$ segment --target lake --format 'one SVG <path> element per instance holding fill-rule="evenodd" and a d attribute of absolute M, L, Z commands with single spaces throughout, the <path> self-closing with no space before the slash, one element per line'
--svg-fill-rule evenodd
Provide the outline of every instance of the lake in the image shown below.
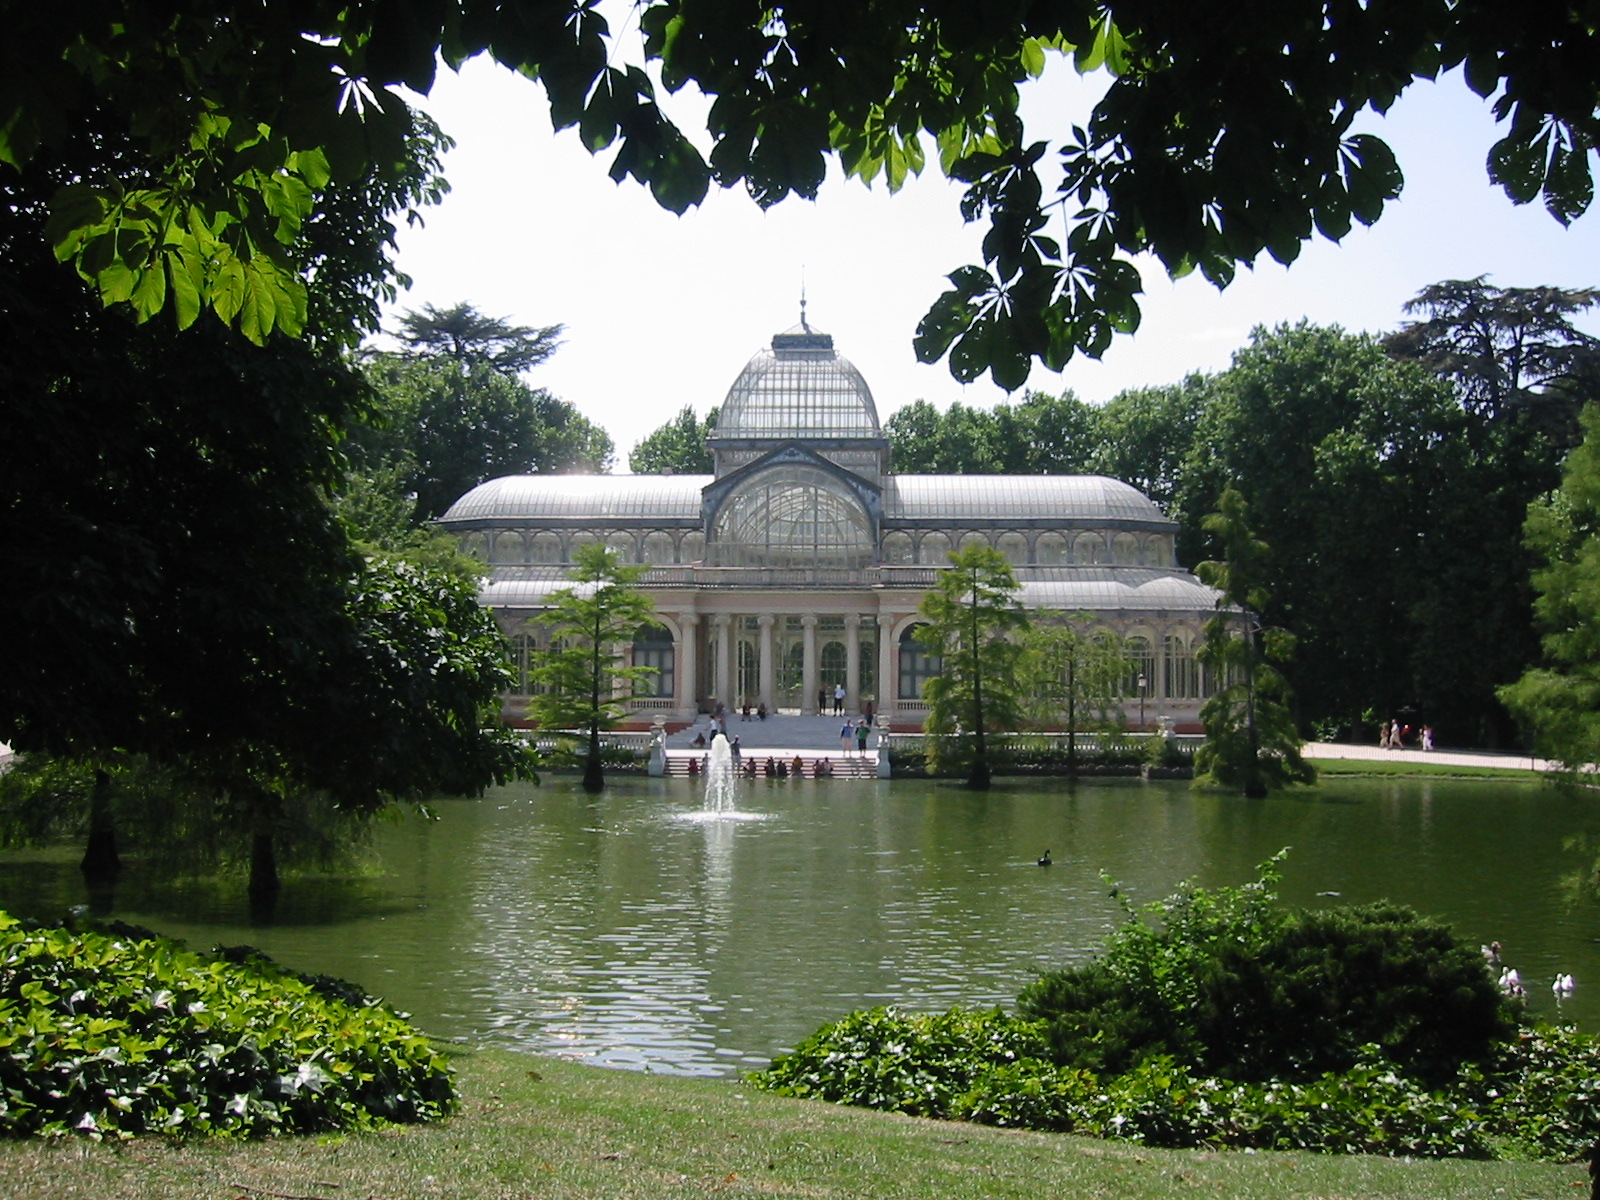
<path fill-rule="evenodd" d="M 1088 959 L 1124 915 L 1100 875 L 1106 872 L 1136 904 L 1164 897 L 1185 877 L 1210 885 L 1245 883 L 1261 860 L 1288 845 L 1281 895 L 1292 904 L 1322 905 L 1392 899 L 1449 922 L 1471 944 L 1501 940 L 1507 962 L 1521 970 L 1537 1013 L 1558 1014 L 1548 986 L 1558 971 L 1575 975 L 1578 989 L 1560 1011 L 1590 1031 L 1600 1027 L 1600 904 L 1573 891 L 1600 847 L 1600 805 L 1527 782 L 1331 780 L 1303 794 L 1260 801 L 1194 794 L 1183 783 L 1004 781 L 986 795 L 935 782 L 742 780 L 738 820 L 699 820 L 700 782 L 619 777 L 599 799 L 586 796 L 573 780 L 555 776 L 541 785 L 501 789 L 480 800 L 439 801 L 434 823 L 412 817 L 379 828 L 374 873 L 357 881 L 289 880 L 273 925 L 251 926 L 239 886 L 181 887 L 125 871 L 115 914 L 195 945 L 253 943 L 293 968 L 348 977 L 383 995 L 438 1038 L 574 1057 L 620 1067 L 722 1076 L 761 1066 L 824 1022 L 857 1007 L 893 1003 L 920 1010 L 1007 1003 L 1040 970 Z M 0 855 L 0 908 L 50 919 L 84 898 L 71 853 Z"/>

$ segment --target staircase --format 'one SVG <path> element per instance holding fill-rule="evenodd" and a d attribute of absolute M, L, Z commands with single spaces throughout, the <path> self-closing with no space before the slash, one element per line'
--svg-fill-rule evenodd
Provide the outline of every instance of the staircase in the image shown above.
<path fill-rule="evenodd" d="M 780 756 L 775 750 L 770 756 L 776 764 L 780 760 L 791 766 L 791 774 L 786 778 L 770 777 L 773 782 L 810 782 L 815 780 L 816 763 L 826 758 L 832 767 L 831 778 L 840 779 L 857 778 L 876 779 L 877 753 L 870 748 L 865 756 L 853 752 L 847 757 L 836 752 L 826 753 L 810 750 L 792 750 L 786 755 Z M 666 776 L 671 777 L 685 777 L 690 775 L 689 766 L 691 761 L 698 761 L 704 757 L 692 750 L 688 752 L 674 749 L 668 751 L 666 759 Z M 769 756 L 765 753 L 752 753 L 744 756 L 744 762 L 756 761 L 757 767 L 756 779 L 766 779 L 764 764 Z M 803 772 L 799 781 L 792 773 L 792 764 L 796 754 L 801 759 Z"/>

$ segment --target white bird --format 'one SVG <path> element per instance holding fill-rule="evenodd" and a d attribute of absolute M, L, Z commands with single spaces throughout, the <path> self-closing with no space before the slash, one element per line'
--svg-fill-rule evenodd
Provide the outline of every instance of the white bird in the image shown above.
<path fill-rule="evenodd" d="M 1500 943 L 1496 941 L 1480 947 L 1481 954 L 1489 966 L 1500 965 Z"/>
<path fill-rule="evenodd" d="M 1499 978 L 1499 988 L 1509 996 L 1519 996 L 1525 994 L 1519 972 L 1513 968 L 1506 968 Z"/>
<path fill-rule="evenodd" d="M 1558 974 L 1552 986 L 1552 990 L 1558 997 L 1570 994 L 1574 989 L 1574 980 L 1570 974 Z"/>

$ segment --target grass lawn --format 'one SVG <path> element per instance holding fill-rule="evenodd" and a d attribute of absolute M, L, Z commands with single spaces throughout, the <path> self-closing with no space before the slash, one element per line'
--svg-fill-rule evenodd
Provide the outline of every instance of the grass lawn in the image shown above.
<path fill-rule="evenodd" d="M 1577 1198 L 1587 1186 L 1585 1167 L 1310 1155 L 1159 1151 L 1128 1144 L 923 1120 L 768 1096 L 737 1082 L 643 1075 L 500 1052 L 479 1052 L 458 1059 L 464 1106 L 460 1116 L 439 1125 L 319 1139 L 171 1144 L 149 1139 L 115 1146 L 71 1142 L 0 1142 L 0 1195 L 12 1200 L 81 1197 L 162 1200 L 256 1200 L 260 1198 L 540 1200 L 671 1200 L 690 1197 L 909 1200 L 1220 1197 L 1343 1200 Z"/>
<path fill-rule="evenodd" d="M 1441 763 L 1426 763 L 1403 761 L 1379 761 L 1359 759 L 1331 759 L 1316 758 L 1308 760 L 1316 767 L 1319 776 L 1336 777 L 1424 777 L 1528 782 L 1544 780 L 1543 774 L 1525 768 L 1461 766 Z"/>

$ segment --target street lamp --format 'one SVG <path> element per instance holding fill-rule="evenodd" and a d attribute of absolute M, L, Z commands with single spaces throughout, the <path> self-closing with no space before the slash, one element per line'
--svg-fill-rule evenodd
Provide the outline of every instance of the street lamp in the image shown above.
<path fill-rule="evenodd" d="M 1145 727 L 1145 704 L 1147 684 L 1147 679 L 1145 674 L 1141 672 L 1137 681 L 1139 692 L 1139 726 L 1142 732 Z"/>

